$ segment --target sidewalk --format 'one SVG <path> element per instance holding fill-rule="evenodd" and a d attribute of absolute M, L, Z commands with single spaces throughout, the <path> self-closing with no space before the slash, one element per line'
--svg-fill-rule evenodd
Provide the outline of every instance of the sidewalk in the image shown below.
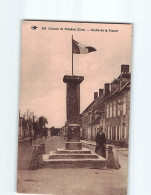
<path fill-rule="evenodd" d="M 18 140 L 19 143 L 22 142 L 30 140 L 30 137 L 28 137 L 19 139 Z"/>
<path fill-rule="evenodd" d="M 84 144 L 86 144 L 96 146 L 96 142 L 95 141 L 87 140 L 79 140 Z"/>
<path fill-rule="evenodd" d="M 92 146 L 96 146 L 96 142 L 95 141 L 87 140 L 80 140 L 83 144 L 92 145 Z M 108 148 L 110 146 L 117 148 L 121 148 L 118 146 L 113 145 L 115 144 L 106 144 L 106 148 Z"/>
<path fill-rule="evenodd" d="M 119 162 L 122 168 L 127 169 L 128 165 L 128 148 L 121 147 L 109 144 L 106 144 L 106 148 L 107 156 L 108 158 L 108 147 L 111 146 L 115 148 L 118 156 Z M 93 151 L 95 151 L 96 142 L 94 141 L 86 140 L 88 141 L 84 140 L 81 140 L 81 141 L 83 145 L 83 147 L 85 147 Z"/>

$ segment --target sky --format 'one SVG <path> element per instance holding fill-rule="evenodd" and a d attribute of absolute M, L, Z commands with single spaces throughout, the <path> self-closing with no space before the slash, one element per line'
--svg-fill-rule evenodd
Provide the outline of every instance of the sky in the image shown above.
<path fill-rule="evenodd" d="M 21 62 L 20 77 L 20 111 L 23 115 L 28 108 L 33 112 L 36 117 L 45 116 L 48 121 L 48 127 L 61 127 L 65 124 L 66 118 L 66 84 L 62 82 L 64 75 L 72 75 L 72 34 L 74 39 L 83 45 L 95 47 L 97 51 L 86 54 L 73 54 L 74 75 L 79 76 L 84 76 L 84 80 L 80 86 L 80 109 L 81 113 L 94 99 L 94 92 L 98 92 L 100 88 L 104 88 L 104 83 L 109 83 L 120 74 L 122 64 L 126 64 L 131 65 L 132 45 L 132 24 L 116 24 L 82 23 L 60 22 L 36 21 L 23 21 L 22 26 Z M 30 27 L 37 26 L 35 30 Z"/>

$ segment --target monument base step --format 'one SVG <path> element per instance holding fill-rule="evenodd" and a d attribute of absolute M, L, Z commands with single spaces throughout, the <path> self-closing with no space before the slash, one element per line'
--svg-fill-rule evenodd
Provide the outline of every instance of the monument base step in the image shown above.
<path fill-rule="evenodd" d="M 106 159 L 100 156 L 88 149 L 84 148 L 81 149 L 83 150 L 67 150 L 60 148 L 59 148 L 55 151 L 51 151 L 50 154 L 44 154 L 43 157 L 43 161 L 44 167 L 57 168 L 96 168 L 103 169 L 106 165 Z"/>
<path fill-rule="evenodd" d="M 44 167 L 53 168 L 92 168 L 103 169 L 106 165 L 106 159 L 102 157 L 98 156 L 100 157 L 97 159 L 49 159 L 49 155 L 43 155 L 43 163 Z"/>
<path fill-rule="evenodd" d="M 94 153 L 88 154 L 77 154 L 73 153 L 63 154 L 59 154 L 56 152 L 50 152 L 50 154 L 48 158 L 51 159 L 99 159 L 99 156 L 98 155 Z"/>
<path fill-rule="evenodd" d="M 67 150 L 63 148 L 57 148 L 56 152 L 58 153 L 56 154 L 91 154 L 91 150 L 87 149 L 88 148 L 83 148 L 80 150 Z"/>

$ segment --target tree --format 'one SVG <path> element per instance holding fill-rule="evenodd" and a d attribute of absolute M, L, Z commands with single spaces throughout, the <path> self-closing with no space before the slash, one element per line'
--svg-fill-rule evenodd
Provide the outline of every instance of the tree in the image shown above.
<path fill-rule="evenodd" d="M 43 117 L 45 116 L 40 116 L 38 121 L 39 123 L 39 127 L 40 129 L 45 127 L 46 125 L 47 124 L 48 124 L 47 118 Z"/>

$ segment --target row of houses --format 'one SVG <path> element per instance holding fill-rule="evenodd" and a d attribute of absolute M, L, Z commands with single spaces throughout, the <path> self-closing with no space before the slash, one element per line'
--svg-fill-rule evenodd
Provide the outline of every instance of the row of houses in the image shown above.
<path fill-rule="evenodd" d="M 34 133 L 32 133 L 36 135 L 35 130 L 36 128 L 34 124 L 37 124 L 34 121 L 34 117 L 32 118 L 25 119 L 25 116 L 21 117 L 20 112 L 19 113 L 19 121 L 18 136 L 19 139 L 28 138 L 30 136 L 31 136 L 30 130 L 31 131 L 35 132 Z M 59 136 L 61 133 L 62 128 L 54 128 L 56 127 L 46 128 L 46 127 L 39 130 L 42 131 L 43 131 L 44 135 L 51 136 Z M 38 129 L 37 128 L 36 132 L 39 133 Z"/>
<path fill-rule="evenodd" d="M 99 94 L 98 92 L 94 92 L 94 99 L 92 103 L 83 111 L 81 115 L 82 119 L 81 138 L 87 140 L 95 140 L 96 135 L 99 129 L 99 127 L 102 127 L 108 141 L 108 142 L 112 142 L 114 143 L 122 139 L 124 139 L 128 140 L 129 132 L 129 122 L 130 100 L 130 85 L 131 75 L 129 71 L 129 65 L 121 65 L 121 72 L 119 76 L 110 83 L 105 83 L 104 85 L 104 89 L 99 89 Z"/>
<path fill-rule="evenodd" d="M 30 131 L 33 130 L 34 116 L 32 116 L 28 117 L 24 114 L 22 117 L 19 110 L 19 117 L 18 132 L 18 138 L 20 139 L 29 137 Z"/>

